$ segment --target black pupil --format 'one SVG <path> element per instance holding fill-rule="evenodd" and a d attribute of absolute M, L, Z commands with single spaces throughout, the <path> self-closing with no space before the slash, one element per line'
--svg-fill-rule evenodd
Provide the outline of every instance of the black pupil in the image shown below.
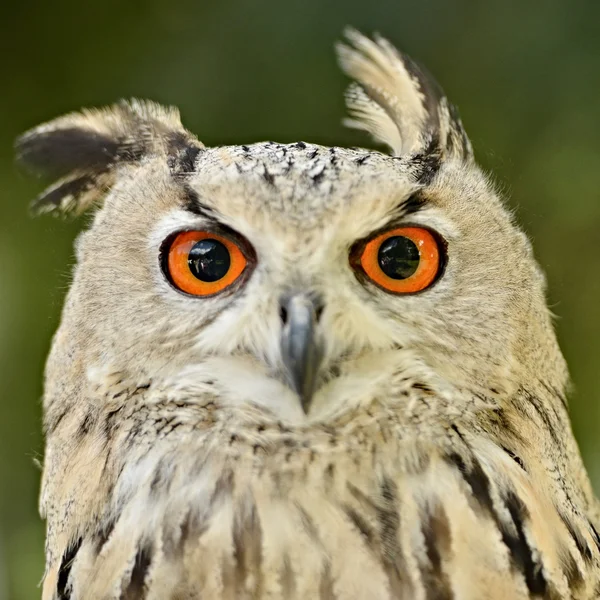
<path fill-rule="evenodd" d="M 398 280 L 407 279 L 415 273 L 418 267 L 420 259 L 420 253 L 415 243 L 407 237 L 401 236 L 394 236 L 387 239 L 381 244 L 378 254 L 378 263 L 382 270 L 388 277 Z"/>
<path fill-rule="evenodd" d="M 191 273 L 198 279 L 205 282 L 215 282 L 223 278 L 229 270 L 231 261 L 229 252 L 226 246 L 218 240 L 212 239 L 204 239 L 197 242 L 191 249 L 188 256 L 188 263 Z"/>

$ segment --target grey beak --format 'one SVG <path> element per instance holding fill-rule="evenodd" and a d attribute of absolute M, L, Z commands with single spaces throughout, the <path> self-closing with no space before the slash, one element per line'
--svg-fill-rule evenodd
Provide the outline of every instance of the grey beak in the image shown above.
<path fill-rule="evenodd" d="M 299 396 L 305 413 L 308 413 L 323 355 L 323 346 L 318 326 L 318 319 L 320 315 L 320 309 L 317 301 L 306 293 L 297 293 L 285 297 L 281 303 L 282 332 L 281 337 L 281 347 L 283 362 L 286 369 L 290 385 Z"/>

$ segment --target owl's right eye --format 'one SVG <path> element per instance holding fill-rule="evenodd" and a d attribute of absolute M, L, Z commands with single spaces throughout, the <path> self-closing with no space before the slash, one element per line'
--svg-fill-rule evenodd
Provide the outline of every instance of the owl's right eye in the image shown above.
<path fill-rule="evenodd" d="M 228 238 L 209 231 L 185 231 L 177 234 L 169 244 L 164 265 L 168 278 L 176 288 L 188 294 L 196 296 L 210 296 L 220 293 L 233 284 L 240 277 L 247 267 L 248 262 L 243 252 L 235 242 Z"/>

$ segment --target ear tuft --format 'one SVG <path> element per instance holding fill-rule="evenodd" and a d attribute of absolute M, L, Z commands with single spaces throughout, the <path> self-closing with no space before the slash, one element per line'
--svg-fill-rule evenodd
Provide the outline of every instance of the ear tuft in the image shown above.
<path fill-rule="evenodd" d="M 346 125 L 367 131 L 379 141 L 390 147 L 394 156 L 418 155 L 422 156 L 425 151 L 438 153 L 441 159 L 452 157 L 468 160 L 472 158 L 472 148 L 462 126 L 456 110 L 448 101 L 439 85 L 426 71 L 407 56 L 399 52 L 384 38 L 377 36 L 372 40 L 353 29 L 347 29 L 345 34 L 349 44 L 338 43 L 337 50 L 340 64 L 345 73 L 356 81 L 348 89 L 346 99 L 351 118 L 346 121 Z"/>
<path fill-rule="evenodd" d="M 127 163 L 135 163 L 150 155 L 164 155 L 173 169 L 181 171 L 177 162 L 180 156 L 195 156 L 204 147 L 193 135 L 182 127 L 177 109 L 165 108 L 152 102 L 133 100 L 120 103 L 108 108 L 88 110 L 70 114 L 34 128 L 17 139 L 16 146 L 17 160 L 33 173 L 58 180 L 54 185 L 44 191 L 33 203 L 34 212 L 80 213 L 101 199 L 114 184 L 118 167 Z"/>

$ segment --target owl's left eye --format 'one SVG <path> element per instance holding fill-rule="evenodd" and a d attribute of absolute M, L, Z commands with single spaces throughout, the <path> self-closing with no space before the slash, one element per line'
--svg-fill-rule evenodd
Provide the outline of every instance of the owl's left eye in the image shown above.
<path fill-rule="evenodd" d="M 164 266 L 168 277 L 175 287 L 188 294 L 196 296 L 211 296 L 224 290 L 233 284 L 242 274 L 247 266 L 247 260 L 243 252 L 235 242 L 228 238 L 209 231 L 185 231 L 177 234 L 168 246 L 166 259 Z"/>
<path fill-rule="evenodd" d="M 359 244 L 351 254 L 350 261 L 353 267 L 367 276 L 372 282 L 385 291 L 397 294 L 408 294 L 422 291 L 434 283 L 442 270 L 442 253 L 438 239 L 429 229 L 418 227 L 401 227 L 378 234 L 365 243 Z"/>

